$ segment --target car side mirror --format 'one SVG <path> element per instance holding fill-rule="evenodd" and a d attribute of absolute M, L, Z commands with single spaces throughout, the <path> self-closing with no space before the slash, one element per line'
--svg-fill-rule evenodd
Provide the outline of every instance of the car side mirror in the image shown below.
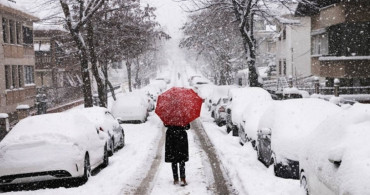
<path fill-rule="evenodd" d="M 328 159 L 330 163 L 334 164 L 334 165 L 337 169 L 341 164 L 342 161 L 340 160 L 335 160 L 330 158 Z"/>

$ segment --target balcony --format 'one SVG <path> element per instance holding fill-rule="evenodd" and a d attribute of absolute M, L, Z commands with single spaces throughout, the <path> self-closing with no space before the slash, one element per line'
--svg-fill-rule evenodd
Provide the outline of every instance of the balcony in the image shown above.
<path fill-rule="evenodd" d="M 323 77 L 336 78 L 368 78 L 370 74 L 370 56 L 339 56 L 341 57 L 333 56 L 325 56 L 321 57 L 312 57 L 312 73 L 319 76 Z"/>

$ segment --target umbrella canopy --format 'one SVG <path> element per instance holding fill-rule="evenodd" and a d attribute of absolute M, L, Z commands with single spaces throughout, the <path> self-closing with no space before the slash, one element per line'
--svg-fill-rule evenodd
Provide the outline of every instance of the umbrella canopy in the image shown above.
<path fill-rule="evenodd" d="M 162 94 L 158 97 L 157 104 L 155 112 L 161 119 L 165 125 L 174 126 L 184 126 L 188 124 L 200 116 L 201 107 L 202 103 L 202 99 L 191 89 L 181 88 L 177 87 L 173 87 Z"/>

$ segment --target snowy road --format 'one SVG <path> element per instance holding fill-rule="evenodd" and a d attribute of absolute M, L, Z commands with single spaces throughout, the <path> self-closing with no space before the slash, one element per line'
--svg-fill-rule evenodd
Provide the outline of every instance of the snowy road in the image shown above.
<path fill-rule="evenodd" d="M 188 185 L 184 187 L 173 185 L 171 163 L 164 163 L 164 148 L 165 128 L 156 114 L 152 112 L 147 122 L 142 124 L 123 124 L 126 136 L 126 146 L 111 157 L 109 166 L 101 170 L 90 178 L 88 182 L 81 186 L 69 188 L 61 187 L 54 189 L 41 189 L 30 191 L 21 191 L 2 193 L 14 195 L 22 194 L 31 195 L 54 195 L 69 194 L 92 195 L 151 194 L 155 195 L 176 194 L 186 195 L 191 194 L 231 194 L 254 195 L 266 194 L 297 195 L 304 194 L 299 185 L 299 181 L 279 178 L 274 176 L 272 168 L 267 168 L 257 161 L 256 153 L 248 143 L 243 147 L 238 144 L 238 138 L 226 134 L 225 127 L 219 127 L 215 125 L 206 108 L 202 110 L 201 117 L 191 124 L 191 128 L 188 132 L 189 146 L 189 160 L 186 164 L 186 174 Z M 168 86 L 188 87 L 188 76 L 196 73 L 186 64 L 183 56 L 179 56 L 181 52 L 173 51 L 179 54 L 169 60 L 169 71 L 171 75 L 171 82 Z"/>

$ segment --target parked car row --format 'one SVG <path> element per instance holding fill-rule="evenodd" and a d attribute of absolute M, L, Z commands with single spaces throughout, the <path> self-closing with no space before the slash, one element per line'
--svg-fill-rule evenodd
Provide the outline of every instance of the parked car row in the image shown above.
<path fill-rule="evenodd" d="M 90 108 L 78 109 L 67 112 L 34 116 L 28 117 L 20 121 L 5 137 L 0 144 L 0 188 L 5 189 L 19 184 L 30 183 L 38 181 L 50 180 L 77 179 L 81 181 L 86 182 L 90 176 L 92 170 L 100 166 L 105 168 L 109 163 L 109 156 L 113 154 L 115 150 L 122 148 L 125 144 L 125 135 L 123 129 L 109 111 L 104 108 L 94 107 Z"/>
<path fill-rule="evenodd" d="M 370 137 L 370 106 L 358 103 L 347 109 L 342 108 L 330 102 L 314 98 L 301 98 L 307 96 L 299 92 L 300 96 L 285 97 L 284 100 L 273 100 L 272 95 L 263 89 L 250 87 L 242 88 L 236 88 L 230 87 L 228 91 L 226 110 L 226 127 L 228 133 L 232 131 L 234 136 L 239 136 L 240 143 L 243 145 L 249 142 L 256 151 L 258 160 L 267 167 L 273 166 L 274 174 L 279 177 L 285 178 L 300 179 L 301 185 L 308 194 L 370 194 L 370 188 L 367 183 L 370 178 L 370 149 L 368 141 Z M 219 99 L 210 91 L 206 103 L 212 115 L 217 117 L 216 112 L 220 101 L 213 105 L 208 103 L 212 98 Z M 213 86 L 213 92 L 217 86 Z"/>

